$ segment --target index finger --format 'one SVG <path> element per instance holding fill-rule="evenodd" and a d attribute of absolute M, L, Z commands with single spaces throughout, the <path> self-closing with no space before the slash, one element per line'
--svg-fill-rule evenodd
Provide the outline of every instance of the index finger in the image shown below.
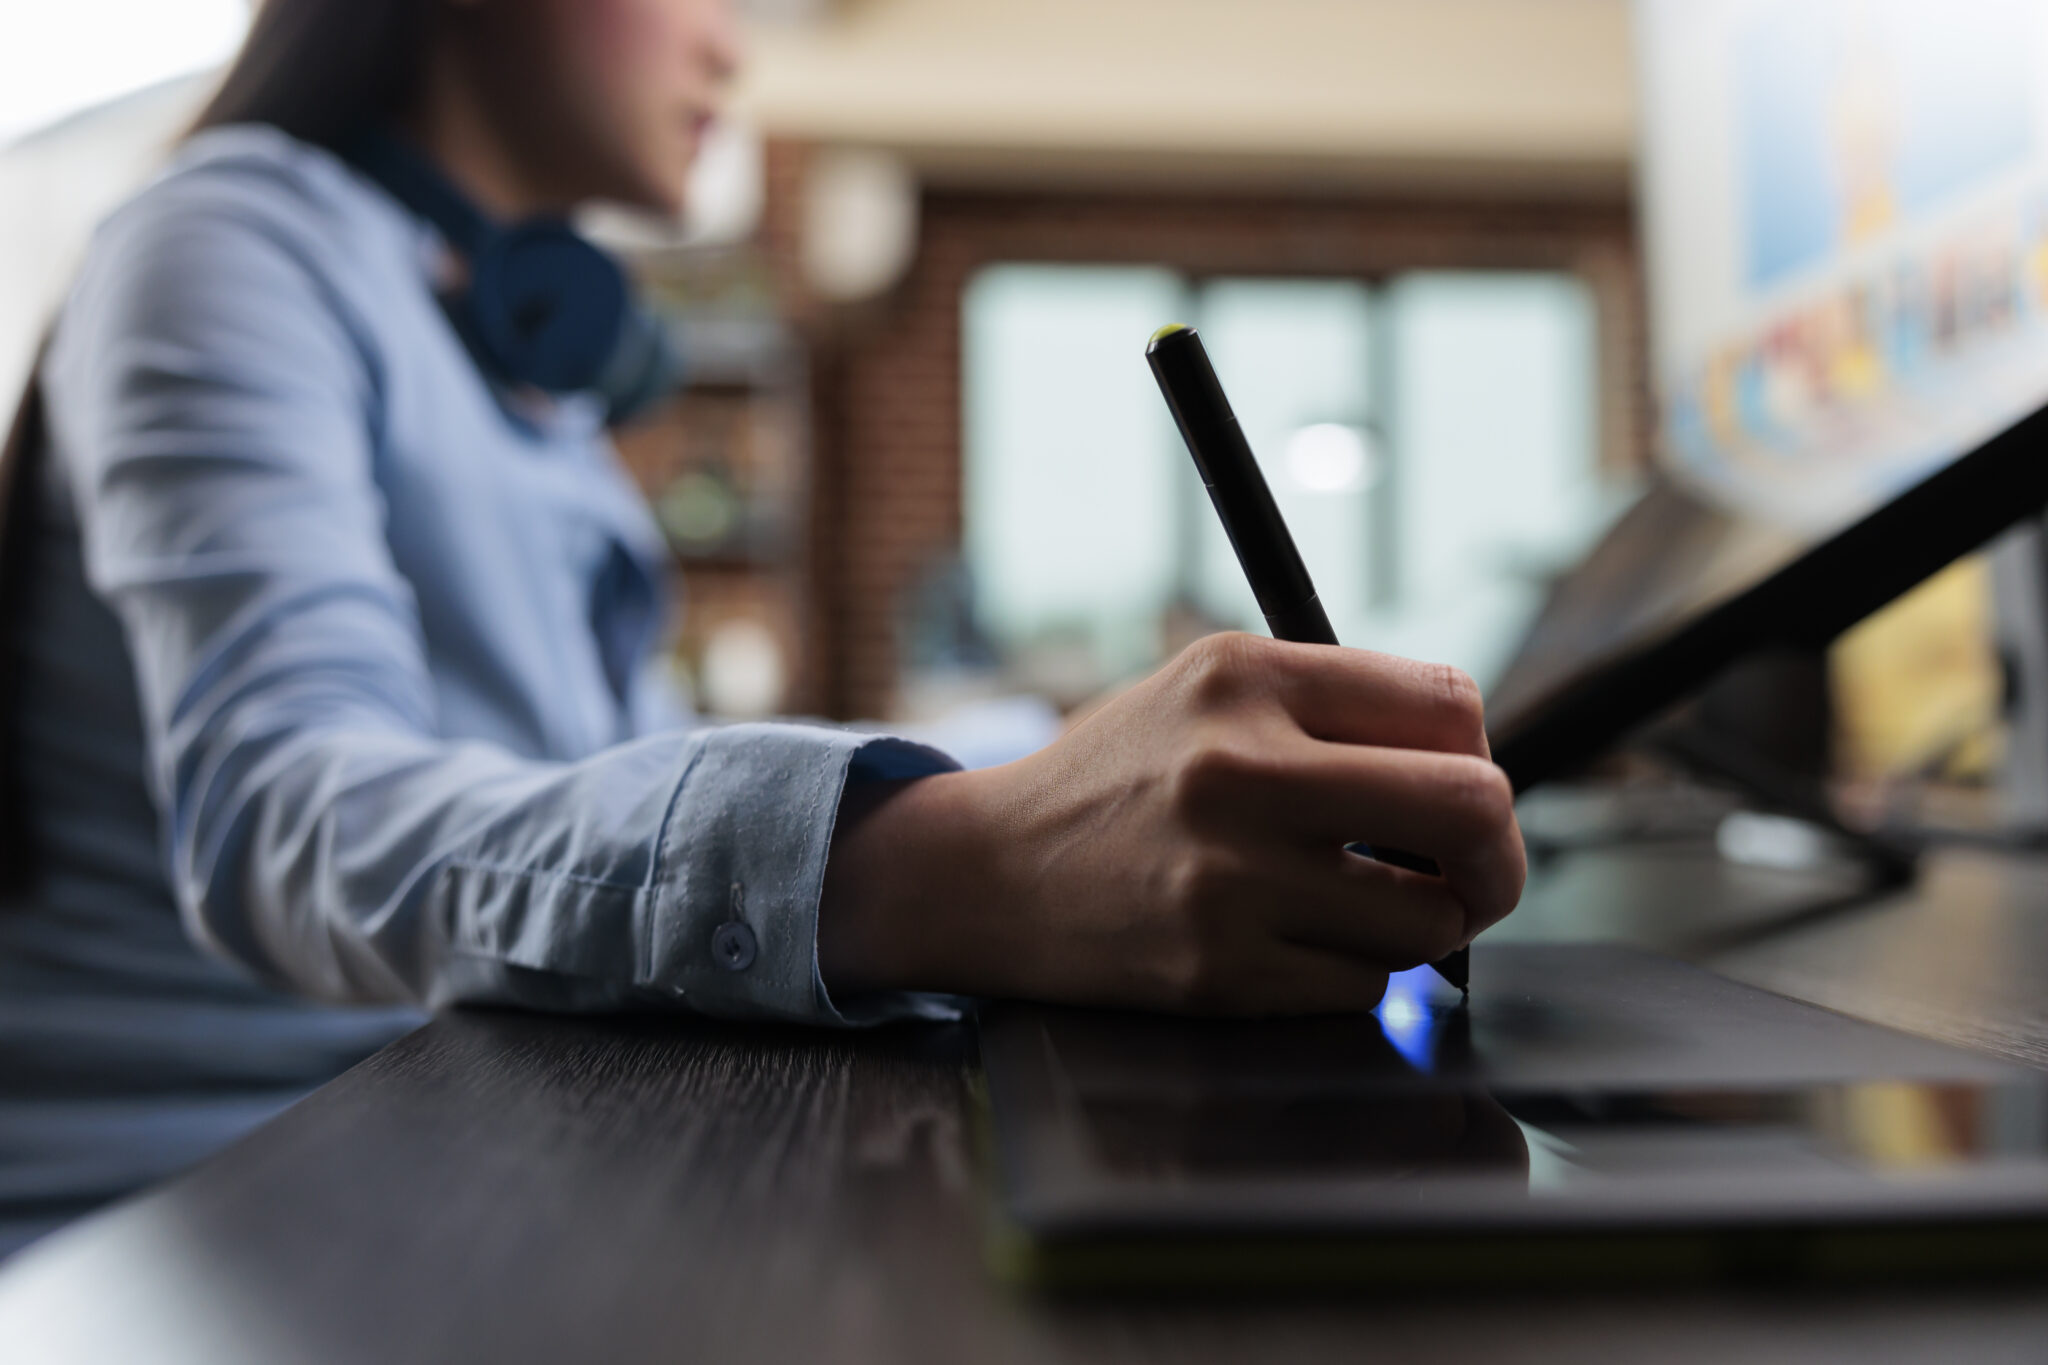
<path fill-rule="evenodd" d="M 1481 692 L 1470 676 L 1455 667 L 1343 647 L 1276 642 L 1275 695 L 1285 711 L 1307 735 L 1328 742 L 1426 750 L 1490 758 Z"/>

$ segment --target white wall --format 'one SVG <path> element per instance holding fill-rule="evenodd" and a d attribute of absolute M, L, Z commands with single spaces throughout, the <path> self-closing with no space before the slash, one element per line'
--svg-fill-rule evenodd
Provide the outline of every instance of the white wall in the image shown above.
<path fill-rule="evenodd" d="M 211 86 L 210 74 L 165 83 L 113 102 L 0 148 L 0 402 L 9 414 L 30 364 L 36 343 L 62 298 L 97 222 L 157 169 L 175 137 L 195 113 Z"/>

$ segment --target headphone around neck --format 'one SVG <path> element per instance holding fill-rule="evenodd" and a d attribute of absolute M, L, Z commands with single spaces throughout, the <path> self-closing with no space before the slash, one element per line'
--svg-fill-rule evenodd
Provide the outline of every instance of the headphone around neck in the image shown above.
<path fill-rule="evenodd" d="M 467 285 L 442 297 L 443 305 L 478 365 L 499 379 L 558 395 L 592 391 L 606 403 L 608 423 L 619 422 L 674 390 L 681 376 L 680 356 L 665 322 L 637 300 L 621 265 L 559 217 L 543 216 L 508 224 L 497 223 L 466 197 L 426 156 L 389 131 L 374 128 L 358 136 L 344 149 L 348 159 L 411 210 L 430 222 L 468 263 Z"/>

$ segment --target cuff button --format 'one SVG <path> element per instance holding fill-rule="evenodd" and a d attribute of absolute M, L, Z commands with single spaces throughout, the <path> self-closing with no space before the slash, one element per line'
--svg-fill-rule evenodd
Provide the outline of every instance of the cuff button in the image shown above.
<path fill-rule="evenodd" d="M 714 959 L 721 968 L 734 972 L 746 971 L 757 957 L 757 942 L 754 932 L 745 922 L 729 921 L 718 925 L 711 936 L 711 948 Z"/>

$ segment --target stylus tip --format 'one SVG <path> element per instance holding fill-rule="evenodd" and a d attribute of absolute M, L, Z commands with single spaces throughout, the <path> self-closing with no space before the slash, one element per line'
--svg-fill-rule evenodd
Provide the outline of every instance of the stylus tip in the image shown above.
<path fill-rule="evenodd" d="M 1457 951 L 1432 965 L 1437 974 L 1449 984 L 1456 988 L 1464 995 L 1469 996 L 1469 948 Z"/>

